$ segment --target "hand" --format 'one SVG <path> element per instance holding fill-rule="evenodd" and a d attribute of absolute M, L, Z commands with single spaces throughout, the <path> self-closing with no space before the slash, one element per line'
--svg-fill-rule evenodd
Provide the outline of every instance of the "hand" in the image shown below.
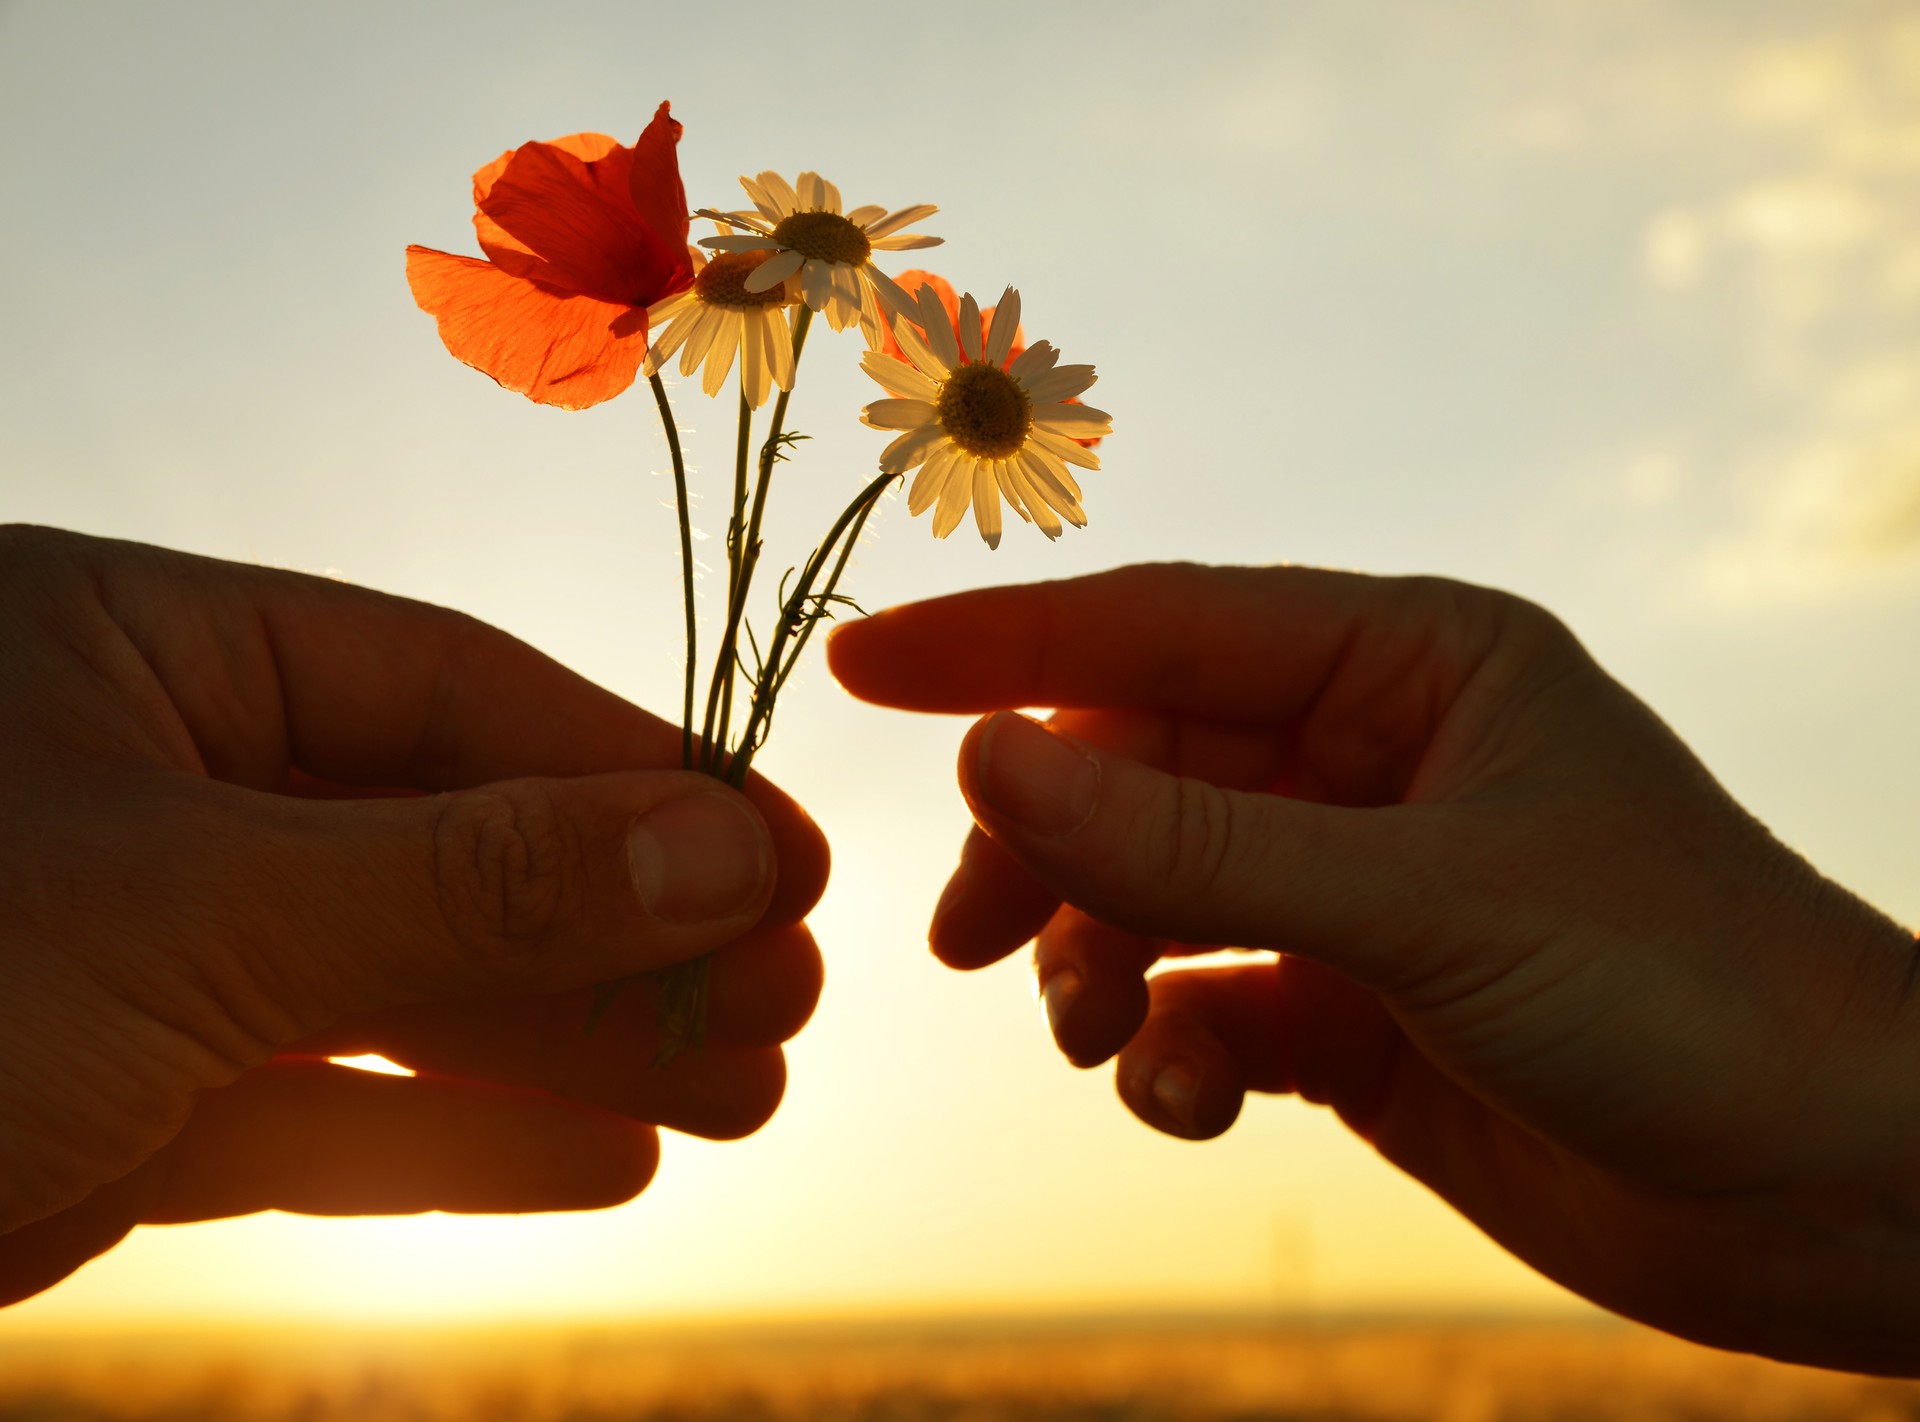
<path fill-rule="evenodd" d="M 1161 566 L 937 599 L 844 627 L 830 643 L 833 670 L 857 696 L 922 711 L 993 711 L 964 740 L 960 784 L 977 824 L 931 929 L 935 953 L 955 967 L 983 966 L 1038 934 L 1037 965 L 1057 1042 L 1081 1066 L 1117 1055 L 1120 1096 L 1150 1126 L 1195 1140 L 1227 1130 L 1246 1092 L 1290 1092 L 1333 1107 L 1346 1123 L 1533 1267 L 1611 1309 L 1708 1343 L 1852 1369 L 1920 1371 L 1920 1033 L 1914 993 L 1920 954 L 1910 934 L 1817 874 L 1735 805 L 1663 723 L 1602 671 L 1554 618 L 1511 596 L 1432 579 L 1381 579 L 1306 570 Z M 1146 978 L 1156 960 L 1220 944 L 1282 955 Z M 1048 729 L 999 708 L 1060 706 Z"/>
<path fill-rule="evenodd" d="M 785 1082 L 780 1043 L 805 1023 L 820 989 L 821 961 L 801 919 L 824 887 L 827 846 L 802 811 L 764 782 L 740 795 L 679 766 L 680 734 L 498 631 L 448 611 L 323 580 L 18 526 L 0 529 L 0 1156 L 0 1304 L 43 1290 L 143 1222 L 182 1222 L 274 1208 L 320 1214 L 571 1209 L 612 1205 L 640 1191 L 657 1163 L 655 1124 L 718 1138 L 750 1133 L 774 1110 Z M 591 1037 L 584 1035 L 591 985 L 685 959 L 715 949 L 708 1048 L 653 1071 L 652 1003 L 630 988 Z M 410 1079 L 330 1066 L 325 1056 L 377 1052 L 421 1073 Z"/>

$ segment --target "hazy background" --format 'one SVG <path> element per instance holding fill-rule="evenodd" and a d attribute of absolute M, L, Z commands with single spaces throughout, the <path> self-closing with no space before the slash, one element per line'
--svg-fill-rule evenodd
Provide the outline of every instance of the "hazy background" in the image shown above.
<path fill-rule="evenodd" d="M 1902 4 L 1444 3 L 734 4 L 15 4 L 0 9 L 0 515 L 344 576 L 488 617 L 636 701 L 677 706 L 680 626 L 664 450 L 644 397 L 570 414 L 535 407 L 447 357 L 402 277 L 408 241 L 473 253 L 468 174 L 516 143 L 597 128 L 631 141 L 663 97 L 687 126 L 680 159 L 694 204 L 736 204 L 736 173 L 817 167 L 855 203 L 939 202 L 931 264 L 984 296 L 1021 286 L 1028 332 L 1096 364 L 1117 431 L 1085 488 L 1091 527 L 1052 545 L 1021 524 L 991 553 L 966 530 L 940 545 L 895 502 L 876 520 L 849 583 L 868 605 L 1167 557 L 1442 573 L 1511 588 L 1556 608 L 1786 840 L 1909 924 L 1920 919 L 1920 747 L 1920 21 Z M 1230 1138 L 1201 1147 L 1154 1137 L 1048 1048 L 1024 964 L 961 978 L 926 956 L 923 925 L 966 823 L 950 774 L 962 723 L 882 713 L 848 702 L 816 663 L 789 691 L 765 768 L 811 807 L 835 841 L 836 879 L 815 920 L 831 976 L 776 1122 L 741 1145 L 670 1139 L 658 1184 L 627 1209 L 567 1218 L 313 1221 L 281 1216 L 144 1232 L 46 1297 L 0 1316 L 0 1333 L 159 1318 L 377 1314 L 437 1318 L 1115 1307 L 1526 1308 L 1563 1300 L 1297 1101 L 1253 1102 Z M 883 438 L 854 419 L 871 394 L 852 333 L 810 346 L 793 407 L 806 444 L 772 511 L 797 552 L 870 472 Z M 679 391 L 704 482 L 715 563 L 732 417 Z"/>

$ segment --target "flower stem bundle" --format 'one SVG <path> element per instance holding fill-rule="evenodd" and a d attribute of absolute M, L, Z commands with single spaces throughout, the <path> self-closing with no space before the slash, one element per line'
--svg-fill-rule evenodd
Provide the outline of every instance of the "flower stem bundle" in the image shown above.
<path fill-rule="evenodd" d="M 475 226 L 486 260 L 409 247 L 408 282 L 453 355 L 537 403 L 574 410 L 600 403 L 648 377 L 671 460 L 679 538 L 685 647 L 680 743 L 682 764 L 741 789 L 770 733 L 778 699 L 818 625 L 854 602 L 840 589 L 852 552 L 888 486 L 917 469 L 907 500 L 912 515 L 934 509 L 933 533 L 945 539 L 971 508 L 982 539 L 998 547 L 1002 504 L 1055 539 L 1065 523 L 1085 526 L 1080 487 L 1069 466 L 1096 470 L 1109 417 L 1077 400 L 1094 381 L 1093 367 L 1064 365 L 1048 343 L 1024 344 L 1016 290 L 985 311 L 929 272 L 883 273 L 874 254 L 934 246 L 942 239 L 906 229 L 938 210 L 932 205 L 844 208 L 838 189 L 814 172 L 741 178 L 751 210 L 689 212 L 676 161 L 681 128 L 664 102 L 632 148 L 592 132 L 512 150 L 474 174 Z M 775 477 L 804 438 L 786 425 L 796 374 L 816 314 L 836 333 L 858 328 L 867 343 L 860 364 L 888 395 L 863 409 L 862 422 L 897 434 L 804 562 L 781 579 L 764 644 L 749 615 Z M 726 534 L 727 592 L 702 703 L 691 494 L 679 430 L 661 368 L 676 356 L 682 377 L 699 374 L 704 395 L 718 398 L 737 369 L 738 420 Z M 709 961 L 703 958 L 646 975 L 656 1008 L 660 1066 L 704 1043 Z M 624 985 L 598 989 L 587 1022 L 591 1031 Z M 716 234 L 689 243 L 693 216 L 712 221 Z M 756 447 L 754 422 L 769 398 L 774 404 Z"/>

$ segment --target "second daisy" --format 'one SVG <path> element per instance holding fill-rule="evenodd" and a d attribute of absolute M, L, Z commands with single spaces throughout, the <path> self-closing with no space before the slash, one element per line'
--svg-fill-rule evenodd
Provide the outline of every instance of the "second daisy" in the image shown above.
<path fill-rule="evenodd" d="M 1020 295 L 1009 286 L 983 336 L 978 301 L 970 294 L 961 297 L 958 332 L 935 291 L 923 285 L 917 296 L 923 339 L 904 318 L 893 323 L 893 334 L 910 365 L 881 350 L 868 351 L 862 368 L 893 397 L 871 403 L 862 412 L 863 422 L 875 428 L 903 431 L 880 455 L 881 471 L 897 474 L 920 468 L 907 496 L 913 516 L 934 507 L 933 534 L 947 538 L 971 506 L 979 533 L 991 548 L 1001 540 L 1001 500 L 1051 539 L 1059 537 L 1063 522 L 1086 526 L 1079 485 L 1067 465 L 1098 470 L 1100 458 L 1077 442 L 1111 433 L 1110 416 L 1073 400 L 1096 381 L 1092 365 L 1058 365 L 1059 352 L 1042 340 L 1009 361 L 1020 313 Z"/>
<path fill-rule="evenodd" d="M 794 377 L 793 334 L 785 313 L 794 296 L 794 283 L 777 281 L 758 291 L 751 289 L 748 279 L 774 255 L 768 251 L 724 252 L 707 259 L 697 248 L 689 248 L 696 272 L 691 286 L 648 307 L 649 324 L 665 323 L 647 353 L 642 371 L 651 377 L 679 350 L 681 375 L 689 376 L 704 363 L 702 386 L 708 396 L 718 395 L 738 353 L 742 395 L 755 410 L 767 400 L 771 386 L 790 391 Z"/>

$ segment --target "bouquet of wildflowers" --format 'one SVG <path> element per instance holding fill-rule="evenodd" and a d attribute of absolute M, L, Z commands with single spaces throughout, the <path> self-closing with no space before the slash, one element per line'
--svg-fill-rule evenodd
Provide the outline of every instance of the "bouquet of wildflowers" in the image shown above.
<path fill-rule="evenodd" d="M 876 254 L 936 246 L 942 239 L 907 230 L 938 210 L 932 205 L 845 208 L 835 185 L 808 171 L 791 183 L 773 171 L 740 180 L 751 209 L 689 211 L 676 160 L 682 128 L 664 102 L 631 148 L 595 132 L 521 145 L 473 175 L 474 223 L 485 260 L 409 246 L 408 283 L 453 356 L 535 402 L 582 410 L 623 393 L 644 373 L 653 393 L 673 468 L 686 639 L 682 729 L 682 763 L 740 787 L 768 734 L 776 701 L 818 624 L 852 601 L 839 590 L 850 555 L 878 501 L 894 481 L 917 469 L 907 496 L 911 515 L 933 510 L 933 534 L 945 539 L 970 510 L 988 545 L 999 545 L 1003 504 L 1051 538 L 1087 522 L 1073 468 L 1098 469 L 1093 448 L 1110 429 L 1108 416 L 1077 401 L 1096 379 L 1092 365 L 1064 365 L 1047 342 L 1023 343 L 1018 293 L 1011 288 L 988 310 L 926 271 L 890 278 L 876 264 Z M 836 333 L 857 329 L 864 339 L 861 366 L 886 393 L 861 411 L 866 425 L 897 433 L 804 563 L 779 581 L 772 620 L 756 632 L 749 613 L 772 486 L 801 437 L 786 426 L 797 369 L 816 314 Z M 728 562 L 725 606 L 702 701 L 689 484 L 676 421 L 660 370 L 677 355 L 679 372 L 717 399 L 737 369 L 738 417 L 725 544 Z M 665 1061 L 702 1041 L 708 964 L 702 959 L 653 974 Z M 689 244 L 694 218 L 712 223 L 714 233 Z M 593 1017 L 610 1003 L 615 984 L 601 991 Z M 767 425 L 754 428 L 769 398 Z"/>

